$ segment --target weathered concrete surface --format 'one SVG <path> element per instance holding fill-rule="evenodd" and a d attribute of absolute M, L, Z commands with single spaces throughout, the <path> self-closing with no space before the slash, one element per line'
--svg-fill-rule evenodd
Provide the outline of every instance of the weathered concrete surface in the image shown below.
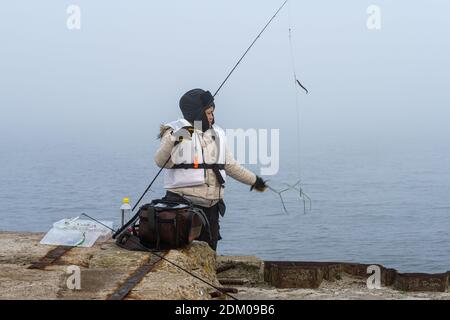
<path fill-rule="evenodd" d="M 154 272 L 150 272 L 143 280 L 129 295 L 128 299 L 147 299 L 147 297 L 152 297 L 152 299 L 175 299 L 204 300 L 209 299 L 209 292 L 215 291 L 213 288 L 199 280 L 192 277 L 164 260 L 155 267 Z M 166 255 L 166 259 L 191 272 L 197 276 L 218 287 L 220 287 L 215 271 L 215 254 L 205 242 L 195 242 L 188 249 L 180 250 L 172 250 Z"/>
<path fill-rule="evenodd" d="M 448 289 L 444 292 L 407 292 L 399 290 L 393 285 L 393 269 L 382 268 L 382 284 L 381 289 L 369 289 L 366 284 L 367 278 L 367 267 L 359 264 L 350 264 L 303 262 L 298 264 L 304 269 L 296 273 L 298 278 L 294 278 L 294 273 L 290 275 L 297 281 L 301 280 L 296 284 L 305 284 L 305 288 L 277 288 L 262 280 L 268 274 L 264 272 L 265 266 L 264 262 L 253 257 L 218 257 L 217 261 L 219 268 L 234 262 L 234 267 L 218 274 L 218 278 L 246 279 L 250 280 L 244 285 L 235 287 L 240 291 L 233 296 L 241 300 L 272 300 L 276 299 L 299 300 L 316 300 L 320 299 L 333 300 L 347 300 L 351 299 L 362 300 L 404 300 L 417 299 L 450 300 L 450 293 Z M 319 284 L 315 282 L 319 276 L 321 280 Z M 258 269 L 260 274 L 256 275 Z M 294 263 L 284 263 L 289 265 Z"/>
<path fill-rule="evenodd" d="M 324 280 L 331 281 L 337 280 L 341 278 L 343 274 L 359 278 L 368 278 L 367 272 L 369 267 L 374 265 L 336 262 L 276 262 L 266 261 L 264 269 L 264 278 L 266 282 L 273 285 L 278 288 L 318 288 Z M 404 291 L 416 291 L 445 292 L 448 288 L 449 273 L 437 274 L 399 273 L 394 269 L 388 269 L 381 265 L 377 265 L 380 270 L 380 276 L 381 284 L 385 286 L 392 286 L 396 289 Z"/>
<path fill-rule="evenodd" d="M 60 287 L 60 280 L 64 272 L 54 271 L 44 272 L 40 270 L 29 270 L 24 266 L 10 263 L 6 264 L 0 264 L 0 299 L 56 299 L 58 291 Z"/>
<path fill-rule="evenodd" d="M 419 292 L 424 291 L 445 292 L 448 288 L 449 280 L 449 273 L 439 274 L 404 274 L 398 273 L 395 278 L 394 287 L 399 290 L 406 291 L 415 291 Z"/>
<path fill-rule="evenodd" d="M 96 245 L 92 248 L 73 248 L 54 263 L 43 270 L 29 270 L 29 266 L 43 257 L 55 247 L 38 244 L 44 234 L 0 232 L 0 299 L 106 299 L 140 267 L 148 261 L 150 253 L 125 251 L 111 242 Z M 194 242 L 191 246 L 183 250 L 172 250 L 165 257 L 216 286 L 220 287 L 219 279 L 243 280 L 244 285 L 232 286 L 240 290 L 233 295 L 239 299 L 450 299 L 448 288 L 443 292 L 404 292 L 395 289 L 410 290 L 431 286 L 443 291 L 436 283 L 442 285 L 441 278 L 416 278 L 419 282 L 410 282 L 404 274 L 397 274 L 393 279 L 392 269 L 383 269 L 382 281 L 384 285 L 381 290 L 369 290 L 366 285 L 366 270 L 363 265 L 353 264 L 338 265 L 332 264 L 302 263 L 304 270 L 304 284 L 315 288 L 301 288 L 281 289 L 264 282 L 264 276 L 269 277 L 265 269 L 265 263 L 255 257 L 216 257 L 213 251 L 204 242 Z M 215 289 L 183 272 L 165 261 L 160 261 L 154 267 L 130 293 L 125 299 L 210 299 L 210 295 Z M 81 271 L 81 290 L 69 290 L 66 283 L 69 276 L 66 272 L 69 265 L 79 266 Z M 298 276 L 294 272 L 289 276 L 297 282 Z M 223 269 L 221 273 L 216 274 L 216 268 Z M 316 283 L 317 278 L 322 280 Z"/>
<path fill-rule="evenodd" d="M 39 245 L 40 240 L 44 234 L 32 233 L 19 234 L 7 232 L 2 232 L 0 235 L 0 299 L 56 299 L 62 273 L 58 271 L 50 271 L 45 273 L 40 270 L 30 270 L 26 268 L 33 262 L 38 260 L 49 251 L 49 247 Z"/>
<path fill-rule="evenodd" d="M 239 279 L 246 280 L 246 283 L 254 285 L 255 284 L 260 284 L 264 282 L 264 265 L 263 261 L 254 256 L 218 256 L 217 259 L 217 263 L 216 267 L 219 271 L 222 266 L 228 270 L 218 273 L 218 279 Z"/>
<path fill-rule="evenodd" d="M 238 287 L 239 293 L 234 295 L 241 300 L 338 300 L 450 300 L 450 293 L 434 292 L 405 292 L 396 290 L 391 287 L 383 287 L 380 289 L 375 289 L 371 290 L 367 288 L 365 280 L 343 275 L 340 280 L 332 281 L 323 281 L 319 287 L 315 289 L 279 289 L 269 285 L 261 286 Z"/>
<path fill-rule="evenodd" d="M 142 265 L 149 259 L 150 253 L 142 252 L 132 252 L 119 248 L 112 242 L 96 245 L 91 248 L 73 248 L 54 263 L 43 270 L 33 270 L 27 269 L 31 264 L 39 260 L 55 247 L 38 244 L 44 234 L 17 233 L 1 232 L 0 237 L 0 299 L 106 299 Z M 208 293 L 215 290 L 165 262 L 159 262 L 133 290 L 125 299 L 209 299 Z M 177 264 L 219 287 L 215 272 L 215 254 L 204 242 L 195 242 L 189 247 L 181 251 L 171 250 L 166 257 Z M 72 265 L 80 267 L 81 275 L 81 290 L 71 290 L 67 288 L 67 282 L 69 275 L 66 268 Z"/>
<path fill-rule="evenodd" d="M 0 232 L 0 264 L 6 264 L 11 263 L 17 265 L 27 265 L 38 260 L 49 251 L 49 247 L 40 245 L 39 242 L 45 234 L 43 233 L 22 233 Z"/>

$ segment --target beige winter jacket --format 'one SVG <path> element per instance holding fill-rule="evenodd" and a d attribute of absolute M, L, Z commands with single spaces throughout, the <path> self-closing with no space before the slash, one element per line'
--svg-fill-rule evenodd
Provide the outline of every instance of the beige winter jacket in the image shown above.
<path fill-rule="evenodd" d="M 205 184 L 197 186 L 168 189 L 169 191 L 180 194 L 189 199 L 195 204 L 201 206 L 210 207 L 216 204 L 224 195 L 224 188 L 219 184 L 213 171 L 209 169 L 206 172 Z M 242 183 L 249 185 L 253 185 L 256 181 L 256 175 L 252 172 L 240 165 L 234 158 L 227 145 L 226 150 L 225 170 L 227 175 Z M 172 130 L 167 127 L 161 127 L 161 142 L 160 147 L 155 156 L 155 163 L 161 168 L 170 156 L 176 139 L 172 135 Z M 218 153 L 211 150 L 218 148 L 212 137 L 212 130 L 209 130 L 204 133 L 199 134 L 204 156 L 207 163 L 216 163 L 216 160 L 210 155 L 217 155 Z M 166 168 L 170 168 L 174 165 L 172 161 L 168 161 Z"/>

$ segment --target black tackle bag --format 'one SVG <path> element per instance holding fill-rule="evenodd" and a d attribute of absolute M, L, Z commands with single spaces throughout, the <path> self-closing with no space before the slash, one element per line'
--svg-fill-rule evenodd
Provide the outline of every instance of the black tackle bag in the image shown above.
<path fill-rule="evenodd" d="M 135 251 L 178 249 L 186 246 L 199 237 L 203 228 L 209 229 L 209 224 L 207 218 L 202 210 L 193 206 L 191 202 L 181 197 L 174 200 L 166 196 L 165 198 L 151 201 L 153 202 L 141 206 L 138 212 L 138 221 L 133 224 L 116 239 L 117 246 Z"/>

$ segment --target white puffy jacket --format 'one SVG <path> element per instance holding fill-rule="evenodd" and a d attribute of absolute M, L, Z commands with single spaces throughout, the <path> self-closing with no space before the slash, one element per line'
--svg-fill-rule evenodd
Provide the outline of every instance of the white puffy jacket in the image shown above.
<path fill-rule="evenodd" d="M 209 168 L 206 172 L 205 184 L 189 187 L 174 188 L 166 190 L 182 195 L 191 200 L 194 204 L 206 207 L 210 207 L 216 204 L 224 195 L 224 188 L 219 183 L 213 171 Z M 252 172 L 241 165 L 235 160 L 227 145 L 226 152 L 225 171 L 227 175 L 240 182 L 252 186 L 256 181 L 256 175 Z M 161 140 L 160 147 L 155 155 L 155 163 L 161 168 L 170 156 L 176 140 L 172 134 L 172 130 L 168 127 L 161 127 Z M 199 134 L 204 156 L 206 162 L 212 163 L 216 159 L 208 159 L 209 155 L 219 154 L 210 148 L 217 148 L 217 145 L 213 139 L 213 133 L 211 129 L 203 133 L 201 131 Z M 172 168 L 174 164 L 171 160 L 167 163 L 166 168 Z"/>

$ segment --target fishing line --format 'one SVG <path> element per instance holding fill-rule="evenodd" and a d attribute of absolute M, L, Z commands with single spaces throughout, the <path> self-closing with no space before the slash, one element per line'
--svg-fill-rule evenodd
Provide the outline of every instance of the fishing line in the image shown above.
<path fill-rule="evenodd" d="M 174 266 L 196 279 L 226 295 L 234 300 L 238 300 L 237 298 L 224 291 L 224 289 L 216 286 L 164 257 L 154 252 L 139 242 L 134 240 L 133 238 L 129 238 L 129 240 L 136 244 L 144 250 Z M 288 1 L 289 0 L 285 0 L 275 13 L 267 23 L 231 70 L 214 94 L 210 100 L 206 105 L 210 104 L 214 101 L 214 97 L 216 96 L 238 66 L 253 46 Z M 131 225 L 138 218 L 139 212 L 138 212 L 123 226 L 117 230 L 113 229 L 85 213 L 80 214 L 96 222 L 114 232 L 112 238 L 114 239 Z M 132 213 L 135 210 L 144 197 L 171 159 L 171 155 L 158 172 L 132 209 Z M 281 195 L 282 193 L 291 189 L 300 188 L 300 196 L 305 195 L 300 187 L 299 187 L 299 181 L 298 183 L 288 188 L 281 191 L 277 191 L 268 185 L 268 189 L 271 190 L 279 195 L 284 209 L 287 212 L 284 201 Z M 308 91 L 300 82 L 296 77 L 295 66 L 293 67 L 294 73 L 294 77 L 297 85 L 298 85 L 308 93 Z M 289 29 L 290 35 L 290 41 L 291 39 L 291 28 Z M 292 44 L 291 49 L 292 51 Z"/>
<path fill-rule="evenodd" d="M 275 13 L 266 24 L 240 58 L 228 74 L 223 82 L 219 86 L 210 100 L 206 105 L 210 105 L 214 100 L 214 98 L 219 92 L 227 81 L 250 50 L 277 15 L 282 9 L 289 0 L 285 0 Z M 153 252 L 144 246 L 139 242 L 130 239 L 145 250 L 171 264 L 190 275 L 208 285 L 232 298 L 236 300 L 238 299 L 227 293 L 222 290 L 224 289 L 219 288 L 208 282 L 202 279 L 194 274 L 170 261 L 163 257 Z M 132 213 L 136 209 L 148 191 L 164 169 L 171 159 L 170 155 L 165 163 L 160 169 L 149 185 L 136 203 L 132 209 Z M 138 212 L 123 226 L 117 230 L 113 230 L 113 229 L 107 226 L 106 227 L 114 232 L 112 238 L 114 239 L 131 225 L 138 218 L 139 212 Z M 93 218 L 84 213 L 81 215 L 83 215 L 105 226 L 105 225 Z M 284 201 L 283 204 L 284 207 Z"/>
<path fill-rule="evenodd" d="M 300 138 L 301 134 L 300 131 L 300 114 L 298 94 L 296 87 L 297 76 L 296 73 L 296 67 L 294 55 L 292 36 L 291 8 L 290 3 L 288 6 L 288 11 L 289 33 L 289 44 L 292 70 L 294 83 L 295 99 L 296 118 L 297 126 L 297 142 L 296 147 L 298 177 L 301 177 L 301 169 L 300 162 L 301 164 L 300 151 L 300 144 L 301 142 Z"/>
<path fill-rule="evenodd" d="M 136 244 L 146 251 L 172 265 L 188 274 L 196 279 L 217 290 L 235 300 L 239 300 L 237 298 L 232 295 L 231 295 L 223 289 L 214 285 L 198 276 L 186 269 L 169 260 L 163 256 L 160 255 L 154 252 L 139 242 L 130 237 L 130 238 L 127 239 Z M 117 233 L 117 231 L 106 225 L 94 218 L 90 216 L 85 213 L 81 213 L 81 215 L 86 217 L 94 221 L 107 228 L 115 233 Z"/>
<path fill-rule="evenodd" d="M 288 1 L 289 0 L 285 0 L 284 2 L 279 8 L 269 21 L 267 23 L 244 53 L 229 73 L 225 79 L 214 94 L 213 97 L 215 97 L 220 90 L 234 71 L 243 59 L 253 46 L 272 21 L 282 9 Z"/>
<path fill-rule="evenodd" d="M 136 209 L 140 202 L 144 197 L 158 177 L 170 160 L 172 156 L 170 156 L 165 163 L 160 169 L 157 174 L 144 192 L 139 199 L 132 209 L 132 212 Z M 139 212 L 137 212 L 129 221 L 116 231 L 115 232 L 112 237 L 114 239 L 121 233 L 129 227 L 138 218 Z"/>
<path fill-rule="evenodd" d="M 297 76 L 295 59 L 293 39 L 292 40 L 293 29 L 291 19 L 291 3 L 288 4 L 289 43 L 291 62 L 292 73 L 294 82 L 295 100 L 296 113 L 297 131 L 297 135 L 296 152 L 297 162 L 296 166 L 299 179 L 295 184 L 291 184 L 283 183 L 287 188 L 281 190 L 277 190 L 269 186 L 268 189 L 277 194 L 281 201 L 282 202 L 283 210 L 286 214 L 289 214 L 288 210 L 287 210 L 283 196 L 283 193 L 290 191 L 294 191 L 297 192 L 300 200 L 303 201 L 303 205 L 304 213 L 306 213 L 306 201 L 310 202 L 309 203 L 309 209 L 312 210 L 312 203 L 311 199 L 303 190 L 301 186 L 301 148 L 301 133 L 300 129 L 301 125 L 301 118 L 299 101 L 298 92 L 298 86 L 308 94 L 309 92 L 307 88 L 300 82 Z"/>
<path fill-rule="evenodd" d="M 312 202 L 310 197 L 304 192 L 301 186 L 302 181 L 301 156 L 301 116 L 299 98 L 298 87 L 302 88 L 308 95 L 309 93 L 308 89 L 299 81 L 297 76 L 295 55 L 294 50 L 293 31 L 294 31 L 291 14 L 291 4 L 288 5 L 289 40 L 289 44 L 291 60 L 292 73 L 294 82 L 295 100 L 296 115 L 297 129 L 297 146 L 296 150 L 297 154 L 297 168 L 299 180 L 293 185 L 286 184 L 289 190 L 293 190 L 298 192 L 299 197 L 303 202 L 304 206 L 304 213 L 306 213 L 306 202 L 308 200 L 310 211 L 312 207 Z M 285 192 L 288 190 L 284 190 L 280 192 Z"/>
<path fill-rule="evenodd" d="M 241 62 L 253 46 L 277 15 L 282 9 L 289 0 L 285 0 L 275 13 L 266 24 L 240 58 L 228 74 L 225 79 L 220 85 L 212 97 L 206 105 L 210 105 L 214 101 L 214 97 L 218 94 L 221 89 Z M 171 158 L 171 154 L 165 163 L 158 172 L 150 184 L 136 203 L 132 210 L 133 213 L 148 191 L 159 176 Z M 130 225 L 133 221 L 137 219 L 138 213 L 130 219 L 130 221 L 118 230 L 113 235 L 113 240 Z"/>

